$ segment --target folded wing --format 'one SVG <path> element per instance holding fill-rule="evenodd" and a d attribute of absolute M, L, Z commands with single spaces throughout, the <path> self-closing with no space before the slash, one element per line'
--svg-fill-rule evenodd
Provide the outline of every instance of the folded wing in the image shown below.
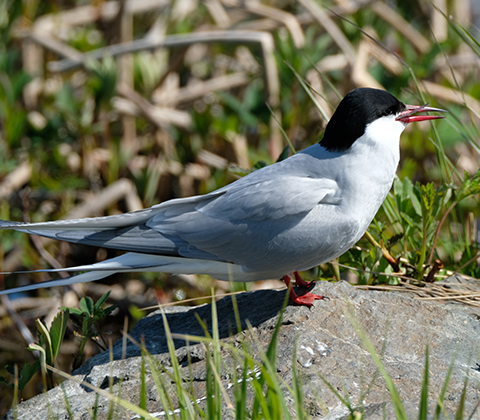
<path fill-rule="evenodd" d="M 219 190 L 207 195 L 173 200 L 139 211 L 115 216 L 26 224 L 0 221 L 0 229 L 13 229 L 65 241 L 143 253 L 233 263 L 251 271 L 273 269 L 287 256 L 290 234 L 293 241 L 311 240 L 309 231 L 302 226 L 302 221 L 313 209 L 321 217 L 324 208 L 327 216 L 338 203 L 338 186 L 334 180 L 310 177 L 311 171 L 297 159 L 287 161 L 261 169 Z M 304 160 L 311 158 L 295 155 Z M 320 242 L 314 246 L 322 247 Z"/>

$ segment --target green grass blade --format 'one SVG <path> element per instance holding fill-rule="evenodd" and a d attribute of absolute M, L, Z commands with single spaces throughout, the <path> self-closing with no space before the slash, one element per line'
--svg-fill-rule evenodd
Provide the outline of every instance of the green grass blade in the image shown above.
<path fill-rule="evenodd" d="M 385 369 L 371 341 L 365 331 L 361 326 L 352 313 L 347 313 L 347 316 L 362 341 L 368 352 L 369 352 L 382 375 L 386 383 L 396 414 L 397 419 L 402 420 L 409 420 L 404 406 L 392 379 Z"/>
<path fill-rule="evenodd" d="M 464 416 L 465 406 L 466 396 L 468 384 L 468 376 L 465 377 L 464 385 L 461 396 L 459 405 L 455 414 L 455 420 L 463 420 Z"/>
<path fill-rule="evenodd" d="M 231 297 L 232 305 L 235 317 L 236 326 L 237 328 L 237 332 L 239 335 L 242 331 L 242 324 L 236 297 L 236 294 L 232 294 Z M 233 274 L 231 273 L 231 269 L 230 264 L 228 268 L 229 272 L 229 280 L 230 288 L 231 290 L 235 290 L 235 284 L 233 280 Z"/>
<path fill-rule="evenodd" d="M 293 349 L 292 360 L 292 365 L 293 387 L 293 393 L 294 401 L 295 405 L 296 419 L 303 420 L 307 418 L 304 406 L 304 399 L 302 386 L 298 376 L 297 359 L 297 345 L 295 344 Z"/>
<path fill-rule="evenodd" d="M 215 409 L 216 398 L 215 397 L 215 384 L 214 375 L 212 371 L 211 355 L 209 350 L 207 347 L 206 352 L 206 356 L 205 360 L 206 366 L 206 399 L 207 409 L 206 413 L 208 418 L 214 419 L 216 410 Z"/>
<path fill-rule="evenodd" d="M 180 369 L 177 358 L 175 352 L 175 347 L 172 336 L 165 313 L 162 308 L 162 315 L 167 343 L 171 360 L 172 367 L 174 375 L 174 379 L 177 391 L 177 396 L 179 405 L 180 413 L 181 418 L 186 420 L 195 416 L 192 409 L 192 405 L 190 402 L 182 385 L 182 381 Z"/>
<path fill-rule="evenodd" d="M 343 398 L 340 394 L 335 387 L 333 387 L 319 372 L 318 374 L 317 374 L 319 377 L 335 396 L 339 399 L 341 403 L 347 407 L 352 415 L 354 411 L 350 404 L 350 402 Z"/>
<path fill-rule="evenodd" d="M 247 417 L 246 407 L 247 389 L 247 379 L 248 365 L 247 358 L 244 359 L 242 377 L 239 383 L 236 379 L 234 386 L 235 385 L 234 393 L 235 397 L 236 419 L 239 420 L 245 420 Z"/>
<path fill-rule="evenodd" d="M 147 402 L 146 376 L 146 365 L 145 360 L 144 343 L 142 343 L 141 365 L 140 378 L 140 393 L 139 398 L 140 396 L 139 407 L 142 409 L 146 410 Z M 140 420 L 144 420 L 143 416 Z"/>
<path fill-rule="evenodd" d="M 285 297 L 281 311 L 279 312 L 278 321 L 270 342 L 266 353 L 263 358 L 264 360 L 264 367 L 262 370 L 262 375 L 258 381 L 260 389 L 262 389 L 268 374 L 266 370 L 265 363 L 276 365 L 276 359 L 277 339 L 283 315 L 284 310 L 288 302 L 288 291 Z M 253 408 L 254 418 L 258 413 L 261 404 L 264 411 L 265 409 L 263 406 L 264 401 L 259 395 L 259 399 L 255 398 Z M 249 324 L 250 331 L 252 331 L 251 325 Z M 252 333 L 252 338 L 255 339 L 254 335 Z M 257 343 L 258 347 L 261 348 L 259 344 Z"/>
<path fill-rule="evenodd" d="M 429 348 L 427 344 L 425 354 L 425 362 L 424 377 L 422 385 L 419 412 L 419 420 L 426 420 L 428 412 L 428 393 L 429 371 Z"/>
<path fill-rule="evenodd" d="M 438 419 L 443 408 L 443 403 L 450 379 L 453 369 L 456 356 L 456 352 L 455 352 L 450 365 L 443 385 L 442 390 L 438 398 L 437 404 L 434 415 L 434 420 Z"/>
<path fill-rule="evenodd" d="M 265 404 L 268 408 L 268 418 L 272 415 L 271 410 L 273 409 L 276 414 L 278 407 L 281 407 L 283 413 L 286 418 L 290 418 L 283 396 L 279 399 L 278 397 L 282 395 L 278 382 L 276 379 L 276 360 L 277 340 L 282 321 L 284 311 L 288 302 L 288 293 L 287 291 L 282 308 L 279 313 L 277 323 L 266 353 L 262 353 L 260 344 L 255 338 L 254 334 L 251 335 L 260 350 L 260 354 L 263 362 L 262 373 L 261 377 L 258 380 L 258 385 L 261 390 L 267 381 L 267 397 L 265 401 L 258 393 L 258 398 L 255 398 L 253 412 L 255 417 L 258 413 L 260 407 L 261 405 L 265 415 L 267 415 L 265 411 Z M 252 331 L 251 325 L 249 324 L 250 331 Z"/>
<path fill-rule="evenodd" d="M 266 103 L 266 105 L 270 112 L 272 117 L 273 117 L 279 128 L 282 134 L 286 140 L 291 149 L 294 154 L 296 153 L 296 150 L 290 140 L 287 134 L 283 128 L 281 122 L 280 122 L 275 114 L 275 113 L 268 103 Z"/>
<path fill-rule="evenodd" d="M 328 116 L 323 109 L 318 103 L 313 95 L 311 91 L 303 79 L 293 67 L 290 63 L 286 62 L 287 66 L 291 69 L 294 74 L 305 91 L 309 96 L 312 101 L 321 114 L 325 121 L 329 121 L 329 117 Z"/>
<path fill-rule="evenodd" d="M 152 357 L 145 349 L 145 352 L 155 386 L 164 411 L 165 411 L 165 418 L 168 420 L 175 418 L 175 416 L 172 417 L 172 415 L 174 408 L 168 392 L 167 392 L 165 384 L 162 379 L 160 371 L 158 365 L 159 362 Z"/>
<path fill-rule="evenodd" d="M 255 408 L 258 409 L 258 402 L 265 411 L 264 405 L 268 406 L 268 417 L 279 418 L 281 414 L 285 419 L 290 420 L 291 418 L 283 392 L 280 386 L 279 379 L 276 368 L 276 358 L 273 359 L 273 363 L 271 358 L 274 353 L 276 357 L 276 343 L 272 346 L 272 342 L 278 336 L 274 333 L 268 349 L 270 350 L 274 347 L 275 351 L 270 351 L 270 358 L 269 356 L 269 352 L 265 353 L 262 350 L 262 346 L 256 337 L 252 334 L 252 338 L 256 343 L 263 365 L 261 369 L 261 375 L 258 381 L 258 385 L 262 390 L 265 384 L 267 387 L 267 393 L 266 398 L 259 398 L 259 402 L 255 401 L 257 404 L 257 408 L 254 404 L 254 413 L 256 413 Z M 282 317 L 280 313 L 277 325 L 278 330 L 281 323 Z M 251 331 L 251 326 L 249 326 Z"/>
<path fill-rule="evenodd" d="M 212 326 L 213 344 L 213 367 L 212 365 L 214 376 L 214 404 L 215 410 L 214 414 L 217 418 L 221 419 L 221 400 L 222 402 L 221 393 L 221 382 L 218 381 L 221 375 L 221 371 L 220 362 L 222 357 L 220 347 L 220 342 L 218 324 L 218 317 L 216 303 L 213 288 L 212 290 L 212 302 L 211 306 L 212 310 Z"/>
<path fill-rule="evenodd" d="M 138 407 L 134 404 L 127 401 L 117 396 L 112 394 L 106 390 L 97 387 L 85 381 L 80 381 L 81 385 L 90 389 L 94 391 L 98 394 L 107 399 L 113 403 L 133 412 L 138 415 L 146 418 L 152 420 L 156 420 L 158 419 L 146 411 Z M 75 377 L 51 366 L 47 366 L 47 369 L 58 375 L 71 380 L 78 383 L 78 378 Z"/>
<path fill-rule="evenodd" d="M 254 393 L 254 405 L 252 415 L 252 419 L 257 419 L 272 420 L 266 399 L 263 390 L 263 371 L 260 379 L 254 378 L 252 382 L 252 385 Z M 259 414 L 262 413 L 262 416 Z"/>
<path fill-rule="evenodd" d="M 188 340 L 186 340 L 187 357 L 188 371 L 188 379 L 187 383 L 189 390 L 191 396 L 195 396 L 194 381 L 194 375 L 192 358 L 191 357 L 190 344 Z M 206 418 L 205 415 L 204 410 L 200 407 L 198 398 L 192 397 L 195 411 L 198 413 L 198 417 L 202 418 Z"/>

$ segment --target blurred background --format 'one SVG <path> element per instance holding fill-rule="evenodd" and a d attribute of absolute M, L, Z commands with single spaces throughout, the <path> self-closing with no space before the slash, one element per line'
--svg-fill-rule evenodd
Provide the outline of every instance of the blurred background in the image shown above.
<path fill-rule="evenodd" d="M 325 126 L 342 96 L 355 87 L 366 86 L 386 89 L 407 104 L 427 103 L 450 111 L 446 120 L 409 126 L 402 138 L 402 159 L 395 188 L 369 230 L 375 242 L 363 240 L 335 264 L 322 266 L 304 275 L 312 279 L 346 278 L 358 284 L 398 283 L 397 279 L 362 271 L 366 269 L 381 273 L 399 271 L 421 281 L 437 263 L 434 275 L 447 275 L 456 270 L 471 276 L 478 276 L 478 182 L 480 91 L 479 1 L 475 0 L 356 1 L 352 0 L 238 0 L 164 0 L 78 1 L 0 0 L 0 219 L 20 221 L 40 221 L 116 214 L 146 207 L 174 198 L 208 193 L 264 165 L 268 165 L 293 153 L 286 136 L 297 151 L 321 140 Z M 148 312 L 144 308 L 187 299 L 189 306 L 204 303 L 212 291 L 220 296 L 230 291 L 230 285 L 204 276 L 176 276 L 154 273 L 136 273 L 75 286 L 68 290 L 41 290 L 31 294 L 14 295 L 0 303 L 0 376 L 6 376 L 3 366 L 36 360 L 26 348 L 38 317 L 48 325 L 62 305 L 76 307 L 81 296 L 89 295 L 95 300 L 111 289 L 109 301 L 119 308 L 99 326 L 107 340 L 117 341 L 125 324 L 128 330 Z M 6 231 L 0 235 L 0 271 L 27 270 L 85 264 L 116 256 L 116 251 L 63 243 Z M 65 371 L 71 371 L 71 354 L 77 351 L 79 342 L 69 326 L 58 363 Z M 1 289 L 52 278 L 46 274 L 19 274 L 0 277 Z M 13 402 L 9 388 L 0 384 L 0 416 Z M 282 282 L 275 281 L 236 286 L 236 291 L 267 287 L 282 287 Z M 42 391 L 41 381 L 31 381 L 21 396 L 26 399 Z M 382 247 L 394 255 L 398 270 L 382 257 Z M 89 341 L 85 349 L 85 359 L 100 349 Z"/>

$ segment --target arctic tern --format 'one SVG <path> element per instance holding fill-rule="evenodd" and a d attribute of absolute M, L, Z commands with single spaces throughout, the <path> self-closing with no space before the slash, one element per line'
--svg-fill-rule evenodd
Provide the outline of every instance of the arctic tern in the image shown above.
<path fill-rule="evenodd" d="M 70 242 L 129 251 L 125 254 L 102 262 L 68 268 L 38 270 L 34 272 L 86 271 L 80 275 L 0 291 L 4 294 L 97 280 L 119 272 L 157 272 L 191 274 L 207 274 L 219 280 L 243 282 L 282 278 L 289 286 L 293 274 L 297 284 L 308 291 L 299 297 L 291 287 L 290 298 L 295 304 L 312 306 L 314 300 L 324 298 L 308 292 L 311 283 L 302 280 L 298 273 L 341 256 L 362 237 L 391 188 L 400 158 L 399 143 L 401 134 L 408 123 L 435 119 L 443 117 L 417 114 L 431 111 L 446 112 L 429 106 L 405 105 L 388 92 L 370 88 L 358 88 L 345 95 L 326 127 L 323 139 L 318 143 L 282 161 L 260 169 L 220 189 L 205 195 L 171 200 L 143 210 L 113 216 L 34 223 L 0 221 L 0 229 L 10 229 Z"/>

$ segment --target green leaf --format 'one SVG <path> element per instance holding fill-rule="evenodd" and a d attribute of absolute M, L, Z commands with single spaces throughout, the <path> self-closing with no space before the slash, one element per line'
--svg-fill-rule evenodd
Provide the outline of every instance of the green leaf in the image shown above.
<path fill-rule="evenodd" d="M 115 304 L 114 304 L 102 310 L 102 317 L 100 318 L 103 318 L 111 314 L 118 306 Z"/>
<path fill-rule="evenodd" d="M 91 338 L 96 337 L 97 335 L 92 329 L 92 325 L 93 321 L 92 318 L 88 317 L 83 317 L 82 320 L 82 334 L 84 337 Z"/>
<path fill-rule="evenodd" d="M 436 192 L 433 183 L 429 183 L 425 185 L 420 185 L 418 182 L 417 185 L 420 189 L 421 187 L 422 198 L 422 202 L 424 207 L 427 211 L 429 214 L 432 211 L 436 195 Z"/>
<path fill-rule="evenodd" d="M 253 169 L 257 170 L 267 166 L 267 163 L 263 161 L 259 161 L 257 162 L 253 165 Z"/>
<path fill-rule="evenodd" d="M 109 296 L 111 292 L 112 291 L 109 291 L 103 295 L 95 304 L 95 309 L 99 309 L 107 299 Z"/>
<path fill-rule="evenodd" d="M 92 299 L 88 296 L 82 298 L 79 303 L 79 307 L 83 312 L 84 313 L 89 315 L 90 316 L 94 314 L 94 304 Z"/>
<path fill-rule="evenodd" d="M 0 377 L 0 384 L 2 384 L 10 388 L 13 388 L 13 384 L 10 383 L 5 377 L 1 376 Z"/>
<path fill-rule="evenodd" d="M 58 354 L 61 344 L 63 341 L 67 326 L 69 315 L 68 309 L 67 311 L 62 311 L 57 314 L 52 323 L 50 330 L 50 335 L 52 346 L 52 353 L 53 361 L 55 360 Z"/>
<path fill-rule="evenodd" d="M 413 207 L 415 211 L 418 216 L 422 216 L 421 193 L 420 184 L 418 183 L 414 186 L 412 182 L 407 178 L 405 178 L 404 183 L 404 184 L 406 188 L 407 195 L 410 200 Z M 408 180 L 408 182 L 405 181 Z"/>
<path fill-rule="evenodd" d="M 18 389 L 23 390 L 27 384 L 40 368 L 40 359 L 37 359 L 34 363 L 30 364 L 29 363 L 25 363 L 20 373 L 20 374 L 18 385 Z"/>
<path fill-rule="evenodd" d="M 464 180 L 462 186 L 462 191 L 459 195 L 459 201 L 471 195 L 474 195 L 480 193 L 480 169 L 471 179 L 468 173 L 464 170 Z"/>
<path fill-rule="evenodd" d="M 242 168 L 236 165 L 232 164 L 230 166 L 229 164 L 228 171 L 231 173 L 238 176 L 243 177 L 253 172 L 253 170 L 249 169 Z"/>
<path fill-rule="evenodd" d="M 84 313 L 83 312 L 77 308 L 64 307 L 64 306 L 60 308 L 63 311 L 68 311 L 69 313 L 69 315 L 73 315 L 80 316 Z"/>
<path fill-rule="evenodd" d="M 407 224 L 413 228 L 414 228 L 418 225 L 417 222 L 406 213 L 405 212 L 401 212 L 401 216 L 407 223 Z"/>
<path fill-rule="evenodd" d="M 285 146 L 276 162 L 279 162 L 284 160 L 289 157 L 290 146 L 288 145 L 286 146 Z"/>
<path fill-rule="evenodd" d="M 40 359 L 37 359 L 34 363 L 30 364 L 31 363 L 26 363 L 21 370 L 18 375 L 18 389 L 23 390 L 27 384 L 39 369 L 40 365 Z M 15 371 L 14 366 L 8 365 L 4 368 L 9 374 L 12 378 L 15 378 Z M 10 383 L 5 377 L 0 376 L 0 384 L 3 384 L 11 388 L 14 388 L 14 384 Z"/>
<path fill-rule="evenodd" d="M 10 376 L 14 377 L 15 375 L 15 370 L 14 366 L 10 365 L 6 365 L 5 368 L 5 369 L 10 375 Z"/>
<path fill-rule="evenodd" d="M 260 122 L 256 116 L 248 111 L 245 107 L 237 98 L 230 94 L 226 92 L 219 91 L 217 94 L 221 99 L 224 104 L 233 110 L 241 121 L 248 126 L 254 127 L 258 125 Z"/>

